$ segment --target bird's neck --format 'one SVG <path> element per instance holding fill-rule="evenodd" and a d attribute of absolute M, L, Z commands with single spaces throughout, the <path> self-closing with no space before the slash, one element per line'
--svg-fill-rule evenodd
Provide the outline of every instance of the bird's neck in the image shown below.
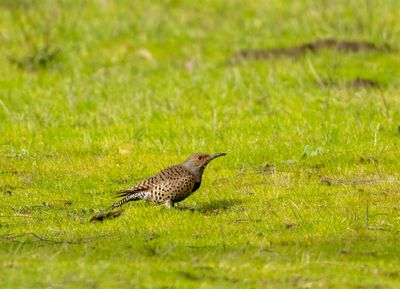
<path fill-rule="evenodd" d="M 184 163 L 181 165 L 186 169 L 195 177 L 196 183 L 201 183 L 202 177 L 203 171 L 204 173 L 204 168 L 194 168 L 191 166 Z"/>

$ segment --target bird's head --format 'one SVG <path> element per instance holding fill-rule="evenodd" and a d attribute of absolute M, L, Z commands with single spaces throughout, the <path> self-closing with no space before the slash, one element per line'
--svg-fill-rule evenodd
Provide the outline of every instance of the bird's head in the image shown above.
<path fill-rule="evenodd" d="M 226 155 L 226 153 L 218 153 L 210 155 L 205 153 L 194 153 L 196 154 L 192 154 L 188 159 L 186 159 L 184 163 L 194 168 L 198 168 L 198 169 L 206 167 L 212 160 L 218 157 Z"/>
<path fill-rule="evenodd" d="M 202 153 L 194 153 L 196 154 L 192 154 L 189 158 L 184 161 L 182 165 L 196 176 L 196 178 L 200 178 L 201 181 L 201 176 L 206 166 L 214 159 L 218 157 L 226 155 L 226 153 L 217 153 L 209 155 L 210 154 Z"/>

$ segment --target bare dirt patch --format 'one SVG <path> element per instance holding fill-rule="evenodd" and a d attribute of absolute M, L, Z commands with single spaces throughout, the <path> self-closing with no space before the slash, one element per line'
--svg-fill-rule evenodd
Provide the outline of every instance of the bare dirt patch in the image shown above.
<path fill-rule="evenodd" d="M 309 52 L 316 53 L 324 49 L 332 49 L 341 52 L 377 51 L 386 51 L 390 49 L 388 45 L 380 46 L 368 41 L 363 41 L 341 40 L 331 38 L 327 39 L 319 40 L 302 44 L 302 45 L 284 48 L 249 49 L 245 49 L 241 50 L 235 54 L 229 59 L 229 63 L 234 64 L 245 60 L 249 60 L 253 59 L 258 60 L 268 59 L 278 57 L 299 57 Z"/>
<path fill-rule="evenodd" d="M 350 89 L 359 89 L 376 88 L 380 88 L 381 86 L 379 82 L 375 80 L 370 79 L 361 77 L 357 77 L 357 78 L 350 80 L 348 80 L 342 83 L 331 81 L 321 81 L 321 86 L 328 87 L 342 87 Z"/>
<path fill-rule="evenodd" d="M 377 81 L 369 79 L 359 77 L 348 83 L 347 84 L 349 87 L 354 88 L 368 88 L 368 87 L 372 88 L 376 88 L 380 87 L 380 85 Z"/>

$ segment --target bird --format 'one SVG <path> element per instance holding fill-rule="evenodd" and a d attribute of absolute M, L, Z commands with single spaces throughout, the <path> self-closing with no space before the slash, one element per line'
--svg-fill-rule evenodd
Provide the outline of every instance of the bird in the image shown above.
<path fill-rule="evenodd" d="M 108 208 L 113 209 L 121 206 L 131 201 L 136 201 L 141 200 L 150 201 L 157 204 L 162 204 L 169 208 L 173 208 L 175 203 L 182 201 L 188 197 L 200 187 L 204 170 L 209 163 L 216 158 L 227 155 L 224 153 L 217 153 L 213 154 L 201 153 L 194 153 L 187 158 L 184 162 L 171 166 L 148 178 L 130 188 L 118 192 L 116 198 L 123 198 Z"/>

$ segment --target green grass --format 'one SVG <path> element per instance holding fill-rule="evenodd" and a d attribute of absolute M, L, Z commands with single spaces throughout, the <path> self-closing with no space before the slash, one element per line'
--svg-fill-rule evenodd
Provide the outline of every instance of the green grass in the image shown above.
<path fill-rule="evenodd" d="M 398 0 L 376 1 L 233 1 L 52 1 L 0 0 L 0 35 L 3 49 L 0 65 L 0 288 L 397 288 L 400 281 L 399 241 L 400 221 L 399 160 L 400 126 L 400 54 L 397 50 L 400 37 L 399 4 Z M 89 223 L 90 217 L 114 202 L 112 193 L 132 185 L 165 167 L 182 161 L 190 154 L 197 151 L 229 153 L 226 157 L 215 160 L 205 172 L 202 188 L 181 204 L 193 210 L 166 208 L 138 202 L 128 204 L 122 217 L 100 223 Z M 297 58 L 280 58 L 227 65 L 228 58 L 241 49 L 289 47 L 311 41 L 331 38 L 370 41 L 380 46 L 389 45 L 392 51 L 339 53 L 329 49 Z M 358 77 L 372 79 L 380 84 L 379 88 L 351 89 L 344 84 Z M 319 176 L 345 180 L 380 180 L 364 184 L 324 185 Z M 320 86 L 321 81 L 332 82 L 338 85 Z M 266 166 L 276 168 L 272 175 Z"/>

